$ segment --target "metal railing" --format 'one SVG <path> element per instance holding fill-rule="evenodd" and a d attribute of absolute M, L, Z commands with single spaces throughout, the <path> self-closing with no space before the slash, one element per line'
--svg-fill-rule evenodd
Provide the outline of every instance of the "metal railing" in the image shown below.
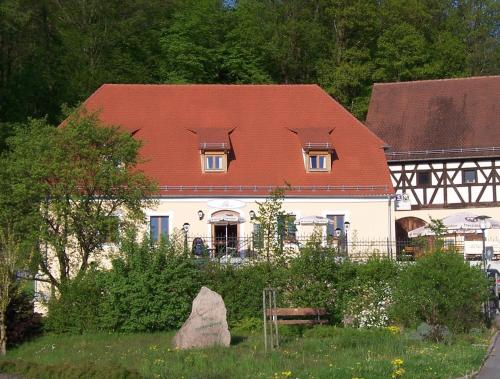
<path fill-rule="evenodd" d="M 426 150 L 404 151 L 386 151 L 385 153 L 387 157 L 401 157 L 420 156 L 442 154 L 452 154 L 469 153 L 492 152 L 500 152 L 500 147 L 494 147 L 482 147 L 460 148 L 440 149 Z"/>
<path fill-rule="evenodd" d="M 333 255 L 356 261 L 365 261 L 373 257 L 387 258 L 402 261 L 412 261 L 422 256 L 427 252 L 439 247 L 445 250 L 463 253 L 466 260 L 480 260 L 482 255 L 464 254 L 464 245 L 464 241 L 449 241 L 433 242 L 428 240 L 414 239 L 396 241 L 387 239 L 357 239 L 350 240 L 344 235 L 338 238 L 333 236 L 318 236 L 290 234 L 276 237 L 273 243 L 274 247 L 280 252 L 300 253 L 303 249 L 310 248 L 330 249 Z M 257 235 L 248 236 L 191 236 L 187 237 L 188 250 L 194 257 L 207 257 L 215 259 L 224 259 L 235 258 L 241 260 L 248 259 L 263 258 L 265 253 L 265 241 Z M 494 255 L 494 259 L 500 259 L 500 250 Z"/>
<path fill-rule="evenodd" d="M 319 186 L 301 185 L 290 187 L 270 185 L 225 185 L 221 186 L 211 185 L 163 185 L 158 188 L 164 192 L 174 191 L 183 192 L 181 191 L 206 192 L 239 192 L 243 191 L 260 192 L 270 192 L 277 188 L 286 189 L 288 193 L 293 192 L 313 192 L 317 191 L 326 192 L 339 191 L 337 192 L 352 191 L 366 192 L 375 191 L 386 191 L 383 193 L 389 193 L 389 187 L 386 185 L 333 185 Z"/>
<path fill-rule="evenodd" d="M 251 236 L 239 237 L 228 236 L 204 237 L 196 236 L 198 237 L 188 237 L 188 248 L 192 255 L 197 257 L 224 258 L 230 257 L 235 258 L 255 258 L 259 248 L 256 243 L 255 238 Z"/>
<path fill-rule="evenodd" d="M 309 150 L 316 149 L 330 149 L 332 148 L 332 144 L 328 142 L 318 143 L 311 142 L 307 142 L 304 146 L 305 148 Z"/>
<path fill-rule="evenodd" d="M 228 144 L 226 143 L 209 143 L 203 142 L 205 143 L 200 143 L 200 149 L 203 150 L 225 150 L 229 148 Z"/>

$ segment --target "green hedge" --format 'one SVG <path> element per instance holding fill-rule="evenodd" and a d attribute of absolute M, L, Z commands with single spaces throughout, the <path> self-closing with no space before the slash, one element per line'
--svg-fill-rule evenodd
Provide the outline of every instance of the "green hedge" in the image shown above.
<path fill-rule="evenodd" d="M 276 263 L 261 262 L 236 267 L 193 258 L 183 253 L 181 249 L 167 243 L 156 245 L 147 240 L 139 243 L 132 238 L 122 244 L 121 257 L 115 260 L 110 271 L 90 270 L 87 274 L 68 283 L 62 289 L 61 294 L 50 302 L 47 326 L 51 331 L 73 333 L 101 330 L 125 332 L 158 331 L 178 328 L 188 317 L 193 299 L 203 284 L 222 295 L 228 311 L 228 321 L 231 326 L 254 325 L 262 314 L 262 289 L 270 286 L 278 289 L 278 305 L 288 307 L 327 307 L 333 324 L 347 323 L 354 326 L 381 326 L 396 322 L 406 326 L 415 326 L 422 322 L 446 327 L 453 331 L 466 331 L 481 324 L 480 306 L 485 294 L 485 279 L 477 269 L 471 268 L 456 254 L 435 253 L 425 257 L 414 264 L 401 265 L 391 260 L 374 257 L 365 263 L 341 262 L 333 251 L 314 245 L 307 245 L 298 256 Z M 384 308 L 381 314 L 380 303 Z"/>
<path fill-rule="evenodd" d="M 114 260 L 111 271 L 90 270 L 86 275 L 76 278 L 62 287 L 60 296 L 53 298 L 49 303 L 49 316 L 46 324 L 49 331 L 59 332 L 80 333 L 99 330 L 129 332 L 166 330 L 179 327 L 189 315 L 192 300 L 201 287 L 200 272 L 192 260 L 183 254 L 177 254 L 174 248 L 167 243 L 152 244 L 147 239 L 138 244 L 132 236 L 123 242 L 121 251 L 122 256 Z"/>

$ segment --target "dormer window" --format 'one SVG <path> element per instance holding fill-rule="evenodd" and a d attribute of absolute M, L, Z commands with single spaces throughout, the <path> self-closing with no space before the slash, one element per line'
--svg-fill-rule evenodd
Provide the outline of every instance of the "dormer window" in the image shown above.
<path fill-rule="evenodd" d="M 332 155 L 334 151 L 330 135 L 333 129 L 329 128 L 316 128 L 312 127 L 310 128 L 289 129 L 297 135 L 301 143 L 304 160 L 304 164 L 306 172 L 330 172 L 332 164 Z"/>
<path fill-rule="evenodd" d="M 227 161 L 226 154 L 216 153 L 207 153 L 207 151 L 204 155 L 204 171 L 209 172 L 215 171 L 218 172 L 222 172 L 226 171 L 227 163 Z"/>
<path fill-rule="evenodd" d="M 308 170 L 311 171 L 330 171 L 330 164 L 331 160 L 330 158 L 330 154 L 329 154 L 322 152 L 323 153 L 315 152 L 310 152 L 307 154 L 309 161 Z"/>
<path fill-rule="evenodd" d="M 223 173 L 228 171 L 228 157 L 231 150 L 231 144 L 229 136 L 234 129 L 235 128 L 221 128 L 211 127 L 205 128 L 201 127 L 196 129 L 190 130 L 198 136 L 199 148 L 201 160 L 201 168 L 203 173 Z"/>
<path fill-rule="evenodd" d="M 328 159 L 328 155 L 324 154 L 309 154 L 309 170 L 312 171 L 324 171 L 328 170 L 328 166 L 327 163 Z"/>

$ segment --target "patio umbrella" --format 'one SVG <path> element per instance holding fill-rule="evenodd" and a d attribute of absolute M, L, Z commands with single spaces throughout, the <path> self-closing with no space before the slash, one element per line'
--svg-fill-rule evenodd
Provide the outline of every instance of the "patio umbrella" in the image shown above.
<path fill-rule="evenodd" d="M 330 223 L 330 220 L 327 218 L 319 216 L 307 216 L 299 219 L 295 221 L 296 226 L 297 225 L 326 225 Z"/>
<path fill-rule="evenodd" d="M 480 223 L 481 221 L 477 219 L 478 216 L 469 212 L 462 212 L 454 214 L 442 219 L 445 228 L 448 233 L 477 233 L 481 232 Z M 411 238 L 422 236 L 430 236 L 435 234 L 427 225 L 420 227 L 409 232 L 408 235 Z M 489 229 L 500 229 L 500 222 L 490 218 L 485 220 Z"/>

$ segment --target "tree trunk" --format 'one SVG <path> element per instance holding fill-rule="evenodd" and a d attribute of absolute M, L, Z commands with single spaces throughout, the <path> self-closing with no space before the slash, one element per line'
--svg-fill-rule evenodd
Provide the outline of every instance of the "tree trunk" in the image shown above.
<path fill-rule="evenodd" d="M 3 312 L 0 312 L 0 355 L 3 356 L 6 354 L 7 332 L 6 319 L 6 317 L 5 312 L 1 311 Z"/>

